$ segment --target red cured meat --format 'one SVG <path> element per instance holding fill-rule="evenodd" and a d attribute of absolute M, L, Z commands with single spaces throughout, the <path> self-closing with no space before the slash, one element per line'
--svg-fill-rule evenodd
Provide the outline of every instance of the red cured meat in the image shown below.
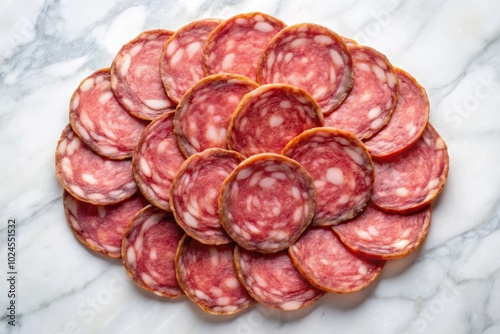
<path fill-rule="evenodd" d="M 112 160 L 98 155 L 83 143 L 68 125 L 63 131 L 57 146 L 55 156 L 56 170 L 56 174 L 62 186 L 73 196 L 79 200 L 97 205 L 104 205 L 117 203 L 133 195 L 137 191 L 136 183 L 134 182 L 130 160 Z"/>
<path fill-rule="evenodd" d="M 310 283 L 318 288 L 329 292 L 344 293 L 352 292 L 360 290 L 370 284 L 380 273 L 386 261 L 370 260 L 354 254 L 346 248 L 333 232 L 331 228 L 323 227 L 315 227 L 307 230 L 296 243 L 289 248 L 289 253 L 293 263 L 300 272 Z"/>
<path fill-rule="evenodd" d="M 193 155 L 184 162 L 173 182 L 170 192 L 170 205 L 178 224 L 188 235 L 205 244 L 224 244 L 232 241 L 220 224 L 218 210 L 218 200 L 223 182 L 245 157 L 237 152 L 214 148 Z"/>
<path fill-rule="evenodd" d="M 374 175 L 372 161 L 363 143 L 353 135 L 341 130 L 330 128 L 316 128 L 304 132 L 289 143 L 283 150 L 283 154 L 299 162 L 312 176 L 316 190 L 316 212 L 312 225 L 335 225 L 354 216 L 363 209 L 371 195 Z"/>
<path fill-rule="evenodd" d="M 70 125 L 80 138 L 96 152 L 100 155 L 113 159 L 123 159 L 131 157 L 139 139 L 147 124 L 147 123 L 132 116 L 119 104 L 110 88 L 110 76 L 109 69 L 102 69 L 95 72 L 81 82 L 79 86 L 72 96 L 70 104 Z"/>
<path fill-rule="evenodd" d="M 184 234 L 181 228 L 179 228 L 171 214 L 150 205 L 142 210 L 135 216 L 131 222 L 123 240 L 122 249 L 122 258 L 125 268 L 130 276 L 138 286 L 154 293 L 157 295 L 172 298 L 178 297 L 183 294 L 177 282 L 175 270 L 174 260 L 178 244 Z"/>
<path fill-rule="evenodd" d="M 233 314 L 241 311 L 253 304 L 254 301 L 245 290 L 240 283 L 237 278 L 233 261 L 234 243 L 216 246 L 203 244 L 187 236 L 185 236 L 180 242 L 175 261 L 177 278 L 180 285 L 187 296 L 203 310 L 208 313 L 221 315 L 222 314 Z"/>
<path fill-rule="evenodd" d="M 274 254 L 264 254 L 253 252 L 237 247 L 235 251 L 235 256 L 234 260 L 239 280 L 254 299 L 263 304 L 287 311 L 296 310 L 310 305 L 324 295 L 323 291 L 319 290 L 310 284 L 297 270 L 293 265 L 288 254 L 285 250 Z"/>
<path fill-rule="evenodd" d="M 143 197 L 139 194 L 113 205 L 99 206 L 84 202 L 78 200 L 65 191 L 63 195 L 63 202 L 66 218 L 75 236 L 79 240 L 87 247 L 91 249 L 105 254 L 110 257 L 117 258 L 121 257 L 121 245 L 127 225 L 136 213 L 149 204 Z"/>
<path fill-rule="evenodd" d="M 395 68 L 399 83 L 399 97 L 394 111 L 389 122 L 384 128 L 369 139 L 364 142 L 373 158 L 389 158 L 394 156 L 411 147 L 422 135 L 428 122 L 430 108 L 428 99 L 424 88 L 408 73 L 398 68 Z"/>
<path fill-rule="evenodd" d="M 226 20 L 213 31 L 208 38 L 203 51 L 204 70 L 207 75 L 221 73 L 231 73 L 243 75 L 253 80 L 256 80 L 257 63 L 262 52 L 271 38 L 286 26 L 283 22 L 269 15 L 261 13 L 255 12 L 254 13 L 240 14 Z"/>
<path fill-rule="evenodd" d="M 202 54 L 203 47 L 211 31 L 221 23 L 221 20 L 213 19 L 205 19 L 192 22 L 178 29 L 172 37 L 165 43 L 161 58 L 160 68 L 161 72 L 161 76 L 166 92 L 173 101 L 179 102 L 189 88 L 205 76 L 203 69 Z"/>
<path fill-rule="evenodd" d="M 311 94 L 325 113 L 329 113 L 343 101 L 349 92 L 353 84 L 351 55 L 341 37 L 334 32 L 324 27 L 309 23 L 304 23 L 285 28 L 271 40 L 261 56 L 257 74 L 257 80 L 260 84 L 273 83 L 285 83 L 302 88 Z"/>
<path fill-rule="evenodd" d="M 228 130 L 227 140 L 229 149 L 235 150 L 246 156 L 262 153 L 279 153 L 289 141 L 305 130 L 316 127 L 320 127 L 324 125 L 323 115 L 321 109 L 310 95 L 300 88 L 282 84 L 271 84 L 259 87 L 245 96 L 236 109 L 232 117 Z"/>
<path fill-rule="evenodd" d="M 446 181 L 449 167 L 449 159 L 446 145 L 444 141 L 430 123 L 428 123 L 424 134 L 411 148 L 387 161 L 374 163 L 376 176 L 373 188 L 373 195 L 372 200 L 375 205 L 386 211 L 391 212 L 409 213 L 414 212 L 428 205 L 442 190 Z"/>
<path fill-rule="evenodd" d="M 368 205 L 363 212 L 351 220 L 333 227 L 334 231 L 345 245 L 354 252 L 368 258 L 387 260 L 401 258 L 405 256 L 416 248 L 424 241 L 430 226 L 431 212 L 430 206 L 416 213 L 407 215 L 396 214 L 392 214 L 384 212 L 372 205 Z"/>
<path fill-rule="evenodd" d="M 153 121 L 146 129 L 142 135 L 133 158 L 133 172 L 139 188 L 144 195 L 151 203 L 160 208 L 167 211 L 171 211 L 169 201 L 169 190 L 174 178 L 185 159 L 184 155 L 180 152 L 173 130 L 173 124 L 174 112 L 170 112 Z"/>
<path fill-rule="evenodd" d="M 351 45 L 349 49 L 351 53 L 352 57 L 354 76 L 354 84 L 351 91 L 341 105 L 333 112 L 325 117 L 325 126 L 338 128 L 351 132 L 361 139 L 365 139 L 372 136 L 388 123 L 397 101 L 398 93 L 398 82 L 395 71 L 390 63 L 384 55 L 377 51 L 369 47 L 356 45 Z"/>

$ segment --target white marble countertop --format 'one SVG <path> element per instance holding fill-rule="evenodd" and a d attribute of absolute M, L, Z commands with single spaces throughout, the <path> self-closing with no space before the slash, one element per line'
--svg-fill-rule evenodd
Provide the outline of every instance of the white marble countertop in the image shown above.
<path fill-rule="evenodd" d="M 1 172 L 0 181 L 0 267 L 3 273 L 0 295 L 0 333 L 219 333 L 473 333 L 500 333 L 500 78 L 500 2 L 496 0 L 459 0 L 427 1 L 423 0 L 365 1 L 196 0 L 186 1 L 77 0 L 2 0 L 0 7 L 0 142 Z M 175 29 L 193 20 L 204 17 L 227 17 L 248 11 L 262 11 L 278 17 L 286 23 L 315 22 L 384 52 L 393 64 L 410 72 L 427 90 L 431 103 L 431 121 L 448 144 L 451 164 L 448 183 L 435 204 L 429 236 L 422 247 L 405 259 L 388 263 L 377 282 L 361 292 L 345 295 L 328 294 L 313 306 L 299 312 L 285 313 L 258 306 L 237 316 L 217 317 L 206 315 L 184 297 L 174 301 L 158 298 L 137 288 L 127 276 L 120 263 L 88 251 L 73 236 L 64 218 L 60 187 L 54 172 L 54 151 L 61 131 L 68 122 L 68 104 L 72 92 L 83 78 L 99 68 L 108 67 L 120 46 L 144 30 L 155 28 Z M 7 323 L 7 224 L 9 219 L 16 219 L 17 249 L 16 328 Z"/>

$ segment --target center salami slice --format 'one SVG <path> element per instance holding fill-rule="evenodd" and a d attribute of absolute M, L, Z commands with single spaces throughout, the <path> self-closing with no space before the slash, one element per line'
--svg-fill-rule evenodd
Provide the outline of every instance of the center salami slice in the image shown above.
<path fill-rule="evenodd" d="M 189 89 L 180 102 L 175 114 L 174 127 L 176 137 L 181 150 L 186 157 L 209 148 L 227 148 L 226 141 L 226 135 L 230 120 L 232 114 L 242 98 L 249 92 L 258 87 L 256 83 L 243 76 L 230 74 L 219 74 L 204 78 Z"/>
<path fill-rule="evenodd" d="M 180 151 L 174 134 L 173 127 L 174 112 L 170 112 L 154 120 L 146 129 L 141 137 L 134 155 L 132 165 L 135 179 L 140 190 L 151 203 L 160 208 L 167 211 L 171 211 L 169 201 L 169 191 L 174 178 L 185 159 L 184 155 Z"/>
<path fill-rule="evenodd" d="M 399 97 L 394 111 L 388 124 L 380 131 L 364 142 L 374 159 L 378 158 L 380 159 L 393 157 L 412 146 L 422 135 L 428 122 L 430 108 L 428 98 L 424 88 L 408 73 L 396 67 L 396 69 L 399 85 Z"/>
<path fill-rule="evenodd" d="M 380 130 L 384 125 L 388 123 L 397 101 L 398 95 L 398 83 L 395 71 L 391 64 L 383 54 L 367 46 L 350 45 L 349 49 L 351 53 L 353 66 L 354 78 L 354 85 L 344 101 L 335 111 L 325 117 L 325 126 L 338 128 L 351 132 L 361 139 L 366 139 L 372 136 Z"/>
<path fill-rule="evenodd" d="M 312 225 L 335 225 L 354 216 L 364 208 L 372 193 L 372 186 L 374 178 L 374 170 L 372 161 L 363 143 L 351 133 L 331 128 L 315 128 L 304 132 L 289 143 L 283 150 L 283 154 L 299 162 L 312 176 L 316 190 L 316 212 Z"/>
<path fill-rule="evenodd" d="M 203 310 L 208 313 L 220 315 L 227 315 L 237 313 L 245 309 L 254 303 L 254 301 L 241 285 L 237 278 L 233 261 L 234 243 L 216 246 L 203 244 L 193 239 L 186 235 L 179 244 L 175 260 L 176 266 L 176 274 L 179 283 L 186 295 Z"/>
<path fill-rule="evenodd" d="M 112 160 L 98 155 L 82 142 L 80 138 L 75 134 L 69 125 L 63 131 L 57 146 L 55 156 L 56 170 L 56 174 L 63 188 L 76 198 L 82 201 L 97 205 L 103 205 L 114 204 L 132 196 L 136 192 L 137 188 L 133 177 L 131 164 L 130 160 Z"/>
<path fill-rule="evenodd" d="M 206 42 L 203 52 L 204 69 L 207 75 L 222 73 L 232 73 L 242 75 L 256 81 L 256 73 L 258 61 L 260 56 L 270 39 L 286 26 L 283 22 L 269 15 L 257 12 L 252 13 L 240 14 L 230 18 L 225 21 L 215 29 L 209 36 Z"/>
<path fill-rule="evenodd" d="M 368 258 L 386 260 L 402 258 L 415 249 L 424 241 L 430 226 L 431 214 L 431 207 L 429 206 L 418 212 L 406 215 L 385 213 L 373 205 L 368 205 L 364 211 L 351 220 L 333 227 L 334 231 L 345 245 L 354 252 Z"/>
<path fill-rule="evenodd" d="M 160 74 L 159 62 L 163 48 L 163 44 L 172 36 L 173 32 L 166 30 L 151 30 L 144 32 L 128 43 L 123 46 L 117 54 L 111 66 L 111 88 L 118 102 L 133 115 L 139 118 L 147 120 L 152 120 L 166 113 L 175 109 L 176 103 L 169 98 L 164 89 Z"/>
<path fill-rule="evenodd" d="M 312 179 L 305 169 L 295 161 L 278 154 L 267 153 L 255 155 L 245 160 L 236 168 L 224 182 L 219 200 L 219 210 L 220 222 L 228 234 L 243 248 L 264 253 L 270 253 L 282 250 L 290 246 L 300 235 L 310 223 L 313 217 L 315 209 L 315 192 Z"/>
<path fill-rule="evenodd" d="M 237 152 L 214 148 L 193 155 L 184 162 L 174 180 L 170 192 L 170 205 L 179 225 L 188 235 L 205 244 L 224 244 L 232 241 L 220 224 L 218 212 L 218 200 L 223 182 L 245 157 Z"/>
<path fill-rule="evenodd" d="M 316 127 L 320 127 L 324 125 L 323 115 L 320 107 L 307 92 L 299 88 L 283 84 L 271 84 L 262 86 L 249 93 L 243 98 L 233 114 L 228 130 L 227 139 L 228 147 L 241 153 L 246 156 L 262 153 L 279 153 L 289 141 L 304 131 Z"/>
<path fill-rule="evenodd" d="M 388 212 L 405 213 L 414 212 L 428 205 L 442 190 L 446 181 L 449 167 L 449 159 L 446 144 L 429 122 L 423 135 L 411 148 L 387 161 L 374 163 L 376 176 L 373 188 L 373 195 L 372 200 L 375 205 Z"/>
<path fill-rule="evenodd" d="M 102 69 L 95 72 L 81 82 L 79 86 L 72 96 L 70 104 L 70 122 L 71 126 L 78 136 L 89 146 L 100 155 L 113 159 L 123 159 L 131 157 L 139 139 L 147 124 L 147 123 L 136 118 L 131 115 L 119 104 L 111 90 L 109 69 Z"/>
<path fill-rule="evenodd" d="M 236 246 L 234 260 L 239 280 L 254 299 L 263 304 L 279 309 L 287 311 L 297 310 L 313 304 L 317 300 L 325 293 L 311 285 L 297 270 L 293 265 L 286 250 L 272 254 L 263 254 L 246 250 Z"/>
<path fill-rule="evenodd" d="M 183 294 L 179 286 L 176 278 L 174 261 L 178 244 L 184 234 L 182 230 L 176 223 L 172 215 L 151 205 L 149 205 L 134 216 L 127 230 L 122 243 L 122 260 L 127 272 L 137 285 L 160 296 L 172 298 L 178 297 Z"/>
<path fill-rule="evenodd" d="M 315 227 L 309 229 L 300 237 L 298 241 L 289 248 L 289 253 L 293 263 L 303 276 L 313 285 L 328 292 L 347 293 L 360 290 L 367 286 L 376 279 L 385 264 L 385 261 L 370 260 L 354 254 L 346 248 L 333 232 L 331 228 L 323 227 Z"/>
<path fill-rule="evenodd" d="M 149 204 L 145 198 L 139 194 L 113 205 L 99 206 L 84 202 L 78 200 L 65 191 L 63 195 L 63 202 L 66 219 L 77 239 L 90 249 L 103 253 L 108 256 L 113 258 L 117 258 L 121 257 L 121 245 L 125 232 L 126 228 L 131 220 L 138 212 Z"/>
<path fill-rule="evenodd" d="M 320 106 L 325 114 L 329 113 L 343 101 L 351 89 L 353 82 L 353 75 L 351 55 L 341 37 L 325 27 L 309 23 L 304 23 L 285 28 L 270 41 L 260 58 L 257 76 L 258 84 L 279 83 L 285 83 L 302 88 L 311 94 Z"/>
<path fill-rule="evenodd" d="M 211 31 L 223 21 L 216 19 L 204 19 L 192 22 L 178 29 L 174 34 L 164 45 L 160 64 L 161 76 L 166 92 L 173 101 L 179 102 L 187 90 L 198 81 L 205 76 L 203 68 L 202 55 L 203 47 Z"/>

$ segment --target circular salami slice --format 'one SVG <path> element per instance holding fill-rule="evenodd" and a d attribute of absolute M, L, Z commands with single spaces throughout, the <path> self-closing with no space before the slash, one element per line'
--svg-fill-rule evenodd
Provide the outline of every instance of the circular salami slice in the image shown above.
<path fill-rule="evenodd" d="M 172 37 L 165 43 L 161 58 L 160 68 L 161 72 L 161 77 L 166 91 L 172 100 L 179 102 L 187 90 L 198 81 L 205 76 L 203 69 L 202 54 L 203 47 L 211 31 L 220 24 L 223 20 L 213 19 L 204 19 L 192 22 L 178 29 Z"/>
<path fill-rule="evenodd" d="M 113 258 L 117 258 L 121 257 L 121 244 L 128 224 L 136 213 L 149 204 L 144 197 L 139 194 L 113 205 L 99 206 L 80 201 L 72 196 L 66 191 L 64 191 L 63 198 L 63 202 L 66 219 L 77 239 L 90 249 L 103 253 L 108 256 Z"/>
<path fill-rule="evenodd" d="M 132 165 L 134 174 L 138 187 L 143 194 L 151 203 L 160 208 L 167 211 L 171 211 L 169 201 L 169 190 L 174 178 L 185 159 L 179 148 L 174 134 L 173 127 L 174 112 L 170 112 L 154 120 L 146 129 L 141 137 L 134 155 Z"/>
<path fill-rule="evenodd" d="M 179 225 L 188 235 L 205 244 L 224 244 L 232 241 L 220 224 L 218 212 L 218 200 L 223 182 L 245 157 L 236 152 L 217 148 L 213 148 L 193 155 L 185 161 L 176 176 L 170 190 L 170 206 Z"/>
<path fill-rule="evenodd" d="M 331 228 L 323 227 L 314 227 L 307 230 L 289 249 L 289 253 L 293 263 L 303 276 L 313 285 L 328 292 L 345 293 L 357 291 L 369 285 L 380 273 L 386 261 L 370 260 L 354 254 L 346 248 L 333 232 Z"/>
<path fill-rule="evenodd" d="M 293 243 L 310 223 L 313 217 L 315 209 L 315 192 L 312 179 L 305 169 L 296 162 L 279 154 L 265 153 L 256 155 L 245 160 L 236 168 L 224 182 L 219 200 L 219 208 L 220 222 L 228 234 L 243 248 L 266 253 L 276 252 L 286 248 Z"/>
<path fill-rule="evenodd" d="M 80 85 L 74 93 L 71 99 L 70 106 L 70 122 L 71 126 L 78 136 L 98 154 L 113 159 L 123 159 L 131 157 L 139 139 L 147 124 L 147 123 L 132 116 L 119 104 L 110 88 L 110 74 L 109 69 L 102 69 L 95 72 L 82 81 Z"/>
<path fill-rule="evenodd" d="M 324 121 L 321 109 L 310 95 L 302 89 L 288 85 L 280 84 L 272 84 L 262 86 L 249 93 L 243 98 L 233 114 L 228 130 L 227 141 L 229 149 L 235 150 L 246 156 L 262 153 L 279 153 L 289 141 L 307 129 L 324 126 Z"/>
<path fill-rule="evenodd" d="M 186 235 L 180 242 L 175 259 L 177 280 L 187 296 L 203 310 L 208 313 L 220 315 L 225 315 L 237 313 L 252 305 L 254 301 L 241 285 L 237 278 L 233 261 L 234 243 L 222 245 L 205 245 L 193 239 Z"/>
<path fill-rule="evenodd" d="M 228 19 L 211 32 L 207 40 L 203 52 L 204 70 L 207 75 L 221 73 L 231 73 L 243 75 L 255 81 L 258 61 L 260 56 L 270 39 L 286 26 L 283 22 L 269 15 L 257 12 L 252 13 L 240 14 Z"/>
<path fill-rule="evenodd" d="M 152 30 L 144 32 L 128 43 L 123 46 L 117 54 L 111 66 L 111 88 L 118 102 L 133 115 L 141 119 L 150 120 L 175 109 L 176 103 L 169 98 L 165 91 L 160 75 L 159 62 L 164 43 L 172 36 L 173 32 L 166 30 Z"/>
<path fill-rule="evenodd" d="M 56 174 L 63 188 L 76 198 L 82 201 L 98 205 L 104 205 L 117 203 L 133 195 L 137 189 L 133 176 L 130 160 L 112 160 L 98 155 L 83 143 L 68 125 L 63 131 L 57 146 L 55 156 L 56 170 Z"/>
<path fill-rule="evenodd" d="M 414 212 L 428 205 L 442 190 L 446 181 L 449 167 L 449 159 L 446 145 L 444 141 L 429 122 L 421 138 L 411 148 L 387 161 L 374 163 L 376 176 L 373 188 L 372 202 L 382 209 L 389 212 L 409 213 Z"/>
<path fill-rule="evenodd" d="M 273 83 L 285 83 L 305 89 L 318 102 L 324 113 L 329 113 L 343 101 L 353 85 L 352 60 L 346 45 L 336 33 L 324 27 L 310 23 L 304 23 L 285 28 L 270 41 L 260 58 L 257 75 L 257 79 L 260 84 Z"/>
<path fill-rule="evenodd" d="M 429 116 L 429 101 L 424 88 L 408 73 L 398 68 L 395 68 L 399 83 L 399 97 L 394 111 L 388 124 L 372 137 L 364 142 L 373 158 L 389 158 L 394 156 L 411 147 L 422 135 L 428 122 Z"/>
<path fill-rule="evenodd" d="M 372 161 L 363 143 L 352 134 L 341 130 L 330 128 L 315 128 L 304 132 L 289 143 L 283 150 L 283 154 L 299 162 L 312 176 L 316 190 L 316 212 L 312 225 L 335 225 L 354 216 L 364 208 L 372 193 L 372 187 L 374 176 L 374 171 Z"/>
<path fill-rule="evenodd" d="M 189 89 L 180 102 L 176 111 L 174 121 L 174 126 L 175 134 L 181 150 L 186 157 L 209 148 L 227 148 L 226 141 L 226 134 L 230 121 L 231 116 L 243 96 L 259 86 L 256 83 L 242 76 L 230 74 L 219 74 L 204 78 Z"/>
<path fill-rule="evenodd" d="M 239 280 L 252 297 L 259 302 L 282 310 L 289 311 L 296 310 L 310 305 L 324 295 L 324 292 L 311 285 L 297 270 L 293 265 L 286 250 L 272 254 L 263 254 L 249 251 L 236 246 L 235 252 L 234 261 Z"/>
<path fill-rule="evenodd" d="M 386 260 L 402 258 L 415 249 L 424 241 L 430 226 L 431 214 L 431 207 L 429 206 L 419 212 L 407 215 L 396 214 L 392 214 L 384 212 L 372 205 L 368 205 L 363 212 L 351 220 L 333 227 L 334 231 L 343 243 L 352 251 L 365 257 L 375 259 Z"/>
<path fill-rule="evenodd" d="M 178 284 L 176 277 L 174 260 L 178 244 L 184 234 L 182 230 L 176 223 L 172 215 L 151 205 L 138 212 L 132 220 L 128 228 L 122 243 L 122 257 L 123 263 L 127 272 L 137 285 L 160 296 L 172 298 L 178 297 L 183 294 Z"/>
<path fill-rule="evenodd" d="M 354 85 L 344 101 L 335 111 L 325 117 L 325 126 L 339 128 L 351 132 L 361 139 L 365 139 L 372 136 L 388 123 L 397 101 L 398 93 L 398 83 L 395 70 L 385 56 L 379 52 L 367 46 L 351 45 L 349 48 L 352 58 L 354 77 Z"/>

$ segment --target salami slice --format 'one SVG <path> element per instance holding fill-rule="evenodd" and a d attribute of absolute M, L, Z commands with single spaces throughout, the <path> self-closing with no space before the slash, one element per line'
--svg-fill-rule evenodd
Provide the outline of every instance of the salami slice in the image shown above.
<path fill-rule="evenodd" d="M 133 195 L 137 189 L 133 176 L 130 160 L 112 160 L 98 155 L 82 142 L 80 138 L 75 134 L 69 125 L 63 131 L 57 146 L 55 156 L 56 170 L 56 174 L 62 186 L 66 190 L 73 196 L 79 200 L 97 205 L 105 205 L 117 203 Z"/>
<path fill-rule="evenodd" d="M 219 74 L 204 78 L 189 89 L 180 102 L 175 114 L 174 125 L 175 134 L 181 150 L 186 157 L 209 148 L 227 148 L 226 141 L 226 134 L 230 121 L 231 116 L 241 99 L 249 92 L 258 87 L 256 83 L 242 76 L 230 74 Z"/>
<path fill-rule="evenodd" d="M 233 114 L 228 130 L 227 141 L 229 149 L 235 150 L 246 156 L 262 153 L 279 153 L 289 141 L 305 130 L 316 127 L 320 127 L 324 125 L 323 115 L 321 109 L 310 95 L 302 89 L 288 85 L 280 84 L 272 84 L 262 86 L 249 93 L 243 98 Z"/>
<path fill-rule="evenodd" d="M 178 284 L 176 277 L 174 260 L 178 244 L 184 234 L 182 230 L 176 223 L 172 215 L 151 205 L 138 212 L 132 220 L 128 228 L 122 243 L 122 257 L 123 263 L 127 272 L 137 285 L 160 296 L 172 298 L 178 297 L 183 294 Z"/>
<path fill-rule="evenodd" d="M 394 156 L 411 147 L 422 135 L 428 122 L 429 116 L 429 101 L 424 88 L 408 73 L 398 68 L 395 68 L 399 83 L 399 97 L 394 111 L 388 124 L 372 137 L 364 142 L 373 158 L 389 158 Z"/>
<path fill-rule="evenodd" d="M 428 205 L 442 190 L 446 181 L 449 167 L 449 159 L 446 144 L 429 122 L 423 136 L 408 150 L 387 161 L 374 163 L 376 176 L 373 188 L 372 202 L 382 209 L 389 212 L 409 213 L 414 212 Z"/>
<path fill-rule="evenodd" d="M 170 190 L 170 206 L 179 225 L 188 235 L 205 244 L 224 244 L 232 241 L 220 224 L 218 212 L 218 200 L 223 182 L 245 157 L 236 152 L 217 148 L 213 148 L 193 155 L 185 161 L 176 176 Z"/>
<path fill-rule="evenodd" d="M 367 46 L 351 45 L 349 49 L 351 53 L 352 57 L 354 77 L 354 84 L 350 92 L 342 104 L 333 112 L 325 117 L 325 126 L 339 128 L 351 132 L 361 139 L 365 139 L 372 136 L 388 123 L 397 101 L 398 93 L 398 83 L 395 71 L 391 64 L 383 54 Z"/>
<path fill-rule="evenodd" d="M 346 248 L 333 232 L 331 228 L 323 227 L 314 227 L 307 230 L 289 249 L 289 253 L 293 263 L 300 272 L 310 283 L 318 288 L 329 292 L 344 293 L 352 292 L 360 290 L 369 285 L 380 273 L 386 261 L 370 260 L 354 254 Z"/>
<path fill-rule="evenodd" d="M 175 260 L 177 278 L 180 285 L 187 296 L 203 310 L 208 313 L 222 315 L 234 314 L 243 310 L 253 304 L 254 301 L 241 285 L 237 278 L 233 261 L 234 243 L 216 246 L 203 244 L 193 239 L 186 235 L 179 244 Z"/>
<path fill-rule="evenodd" d="M 234 260 L 239 280 L 254 299 L 263 304 L 287 311 L 296 310 L 311 305 L 325 293 L 311 285 L 297 270 L 293 265 L 288 254 L 285 250 L 274 254 L 263 254 L 246 250 L 236 246 Z"/>
<path fill-rule="evenodd" d="M 173 127 L 174 112 L 170 112 L 154 120 L 146 129 L 141 137 L 134 155 L 132 164 L 134 176 L 140 190 L 143 194 L 151 203 L 160 208 L 167 211 L 171 211 L 169 201 L 169 190 L 174 178 L 185 159 L 179 148 L 174 134 Z"/>
<path fill-rule="evenodd" d="M 372 187 L 374 176 L 374 171 L 371 159 L 363 143 L 352 134 L 341 130 L 330 128 L 315 128 L 304 132 L 289 143 L 283 150 L 283 154 L 299 162 L 312 176 L 316 190 L 316 212 L 312 225 L 335 225 L 354 216 L 364 208 L 372 193 Z"/>
<path fill-rule="evenodd" d="M 109 69 L 102 69 L 95 72 L 82 81 L 80 85 L 74 93 L 71 99 L 70 106 L 70 123 L 73 129 L 80 138 L 98 154 L 113 159 L 123 159 L 131 157 L 139 139 L 147 123 L 132 116 L 119 104 L 110 88 L 110 76 Z"/>
<path fill-rule="evenodd" d="M 260 58 L 257 75 L 258 84 L 277 83 L 285 83 L 305 89 L 318 103 L 325 114 L 329 113 L 343 101 L 353 85 L 353 75 L 351 55 L 341 37 L 334 32 L 324 27 L 310 23 L 304 23 L 285 28 L 270 41 Z"/>
<path fill-rule="evenodd" d="M 192 22 L 178 29 L 172 37 L 165 43 L 161 58 L 160 68 L 161 72 L 161 78 L 166 91 L 170 98 L 178 103 L 189 88 L 205 76 L 203 69 L 202 54 L 203 47 L 211 31 L 220 24 L 223 20 L 211 19 L 204 19 Z"/>
<path fill-rule="evenodd" d="M 141 119 L 150 120 L 175 109 L 176 103 L 169 98 L 164 89 L 159 70 L 159 62 L 164 43 L 172 36 L 173 32 L 166 30 L 150 30 L 142 33 L 134 39 L 122 47 L 113 61 L 111 68 L 111 88 L 118 102 L 133 115 Z"/>
<path fill-rule="evenodd" d="M 117 258 L 121 257 L 121 244 L 128 224 L 136 213 L 149 204 L 144 197 L 139 194 L 113 205 L 99 206 L 80 201 L 72 196 L 66 191 L 64 191 L 63 198 L 63 202 L 66 219 L 77 239 L 90 249 L 103 253 L 108 256 L 113 258 Z"/>
<path fill-rule="evenodd" d="M 224 182 L 219 200 L 219 212 L 221 224 L 232 239 L 245 249 L 268 253 L 280 251 L 290 246 L 311 222 L 315 209 L 315 191 L 311 177 L 303 167 L 296 162 L 278 154 L 265 153 L 256 155 L 245 160 L 236 168 Z"/>
<path fill-rule="evenodd" d="M 211 32 L 207 40 L 203 52 L 204 70 L 207 75 L 221 73 L 231 73 L 243 75 L 255 81 L 258 61 L 260 56 L 270 39 L 286 26 L 283 22 L 269 15 L 257 12 L 252 13 L 240 14 L 228 19 Z"/>
<path fill-rule="evenodd" d="M 343 243 L 351 250 L 356 253 L 368 258 L 384 260 L 396 259 L 404 257 L 409 253 L 414 250 L 424 241 L 430 226 L 431 214 L 431 207 L 429 206 L 418 212 L 409 215 L 393 214 L 384 212 L 372 205 L 368 205 L 364 211 L 350 221 L 333 227 L 334 231 Z"/>

